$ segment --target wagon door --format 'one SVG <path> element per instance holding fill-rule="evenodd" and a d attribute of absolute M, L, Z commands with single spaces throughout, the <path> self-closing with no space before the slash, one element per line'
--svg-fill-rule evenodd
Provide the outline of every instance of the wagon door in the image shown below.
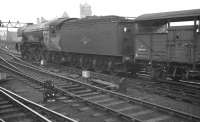
<path fill-rule="evenodd" d="M 135 58 L 138 60 L 150 60 L 151 56 L 151 47 L 152 49 L 151 42 L 151 37 L 153 37 L 149 34 L 137 34 L 135 38 Z"/>
<path fill-rule="evenodd" d="M 146 60 L 160 62 L 165 62 L 166 60 L 166 54 L 167 50 L 166 47 L 167 37 L 166 33 L 145 33 L 141 34 L 137 34 L 136 39 L 136 58 L 142 60 Z"/>
<path fill-rule="evenodd" d="M 168 31 L 169 31 L 168 34 L 168 52 L 169 60 L 173 62 L 191 63 L 192 63 L 193 57 L 193 53 L 192 42 L 194 39 L 194 35 L 193 26 L 178 26 L 174 27 L 170 27 Z"/>

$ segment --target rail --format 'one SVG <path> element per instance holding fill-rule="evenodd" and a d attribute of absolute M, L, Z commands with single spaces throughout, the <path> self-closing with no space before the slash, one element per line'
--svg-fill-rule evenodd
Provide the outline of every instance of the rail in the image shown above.
<path fill-rule="evenodd" d="M 78 121 L 71 118 L 65 116 L 57 112 L 51 110 L 39 104 L 33 102 L 29 100 L 14 93 L 2 87 L 0 87 L 0 90 L 5 92 L 6 93 L 11 95 L 20 101 L 22 101 L 22 102 L 30 105 L 34 107 L 39 108 L 39 109 L 47 112 L 51 114 L 56 117 L 58 117 L 62 119 L 64 120 L 62 121 L 69 122 L 78 122 Z"/>
<path fill-rule="evenodd" d="M 14 104 L 19 106 L 24 109 L 30 113 L 31 113 L 32 117 L 33 115 L 35 119 L 36 116 L 38 121 L 39 120 L 43 122 L 52 122 L 52 121 L 48 119 L 34 110 L 27 106 L 22 103 L 8 94 L 2 90 L 0 90 L 1 94 L 2 94 L 7 97 L 8 97 L 10 101 L 12 101 Z"/>

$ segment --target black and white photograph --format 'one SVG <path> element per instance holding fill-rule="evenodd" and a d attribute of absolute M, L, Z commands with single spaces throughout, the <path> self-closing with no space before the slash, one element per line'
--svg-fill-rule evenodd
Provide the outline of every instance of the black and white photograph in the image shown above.
<path fill-rule="evenodd" d="M 1 0 L 0 15 L 0 122 L 200 122 L 200 0 L 169 0 L 165 1 L 159 0 L 64 0 Z"/>

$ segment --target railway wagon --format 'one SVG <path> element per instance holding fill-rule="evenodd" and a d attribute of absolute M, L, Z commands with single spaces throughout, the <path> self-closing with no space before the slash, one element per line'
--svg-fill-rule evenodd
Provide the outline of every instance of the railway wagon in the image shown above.
<path fill-rule="evenodd" d="M 139 29 L 137 31 L 135 38 L 135 57 L 136 63 L 140 64 L 143 68 L 143 72 L 150 72 L 153 77 L 160 77 L 160 78 L 169 76 L 172 78 L 185 80 L 190 78 L 199 79 L 200 77 L 200 51 L 199 47 L 200 45 L 199 20 L 200 10 L 187 10 L 189 11 L 166 12 L 164 13 L 148 14 L 140 16 L 135 20 Z M 182 22 L 187 22 L 189 21 L 188 26 Z"/>
<path fill-rule="evenodd" d="M 34 45 L 32 44 L 39 41 L 41 45 L 41 49 L 35 48 L 31 51 L 26 51 L 26 56 L 32 57 L 34 55 L 35 51 L 39 51 L 41 55 L 38 59 L 39 61 L 42 58 L 47 61 L 55 63 L 60 63 L 68 65 L 72 65 L 76 67 L 93 70 L 102 71 L 127 72 L 127 65 L 131 64 L 133 60 L 134 52 L 134 40 L 133 42 L 134 28 L 133 30 L 134 25 L 133 21 L 125 19 L 126 18 L 115 16 L 104 16 L 100 17 L 96 16 L 79 19 L 74 18 L 70 19 L 64 18 L 59 19 L 46 23 L 42 30 L 42 36 L 41 33 L 41 29 L 37 29 L 27 28 L 23 31 L 24 47 L 30 48 L 30 46 L 25 46 L 25 43 L 32 42 L 28 44 Z M 40 41 L 43 39 L 45 41 Z"/>

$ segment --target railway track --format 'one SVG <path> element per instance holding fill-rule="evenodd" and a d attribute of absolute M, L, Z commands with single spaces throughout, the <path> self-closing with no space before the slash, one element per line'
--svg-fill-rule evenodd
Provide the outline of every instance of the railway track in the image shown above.
<path fill-rule="evenodd" d="M 138 91 L 146 91 L 147 93 L 156 94 L 160 96 L 166 97 L 174 100 L 192 104 L 195 105 L 200 105 L 200 84 L 196 82 L 182 81 L 156 81 L 144 79 L 145 80 L 140 79 L 136 79 L 126 78 L 126 81 L 131 84 L 129 84 L 128 88 L 140 90 Z M 90 84 L 95 85 L 102 88 L 110 88 L 110 83 L 112 86 L 116 84 L 113 84 L 108 81 L 113 81 L 113 79 L 112 79 L 114 76 L 111 78 L 110 79 L 108 75 L 94 72 L 90 72 L 91 74 L 92 80 L 88 80 L 90 81 L 87 83 L 92 83 Z M 67 68 L 70 70 L 64 71 L 63 72 L 64 75 L 66 71 L 72 73 L 71 77 L 72 76 L 78 77 L 81 76 L 81 71 L 80 71 L 77 69 Z M 62 74 L 62 70 L 61 72 L 60 70 L 55 68 L 55 72 Z M 95 80 L 98 79 L 103 79 L 103 81 L 98 83 Z M 121 79 L 116 77 L 115 76 L 115 81 L 119 81 Z M 107 82 L 106 86 L 103 82 L 105 81 Z M 53 68 L 51 71 L 53 71 L 54 72 Z M 68 77 L 70 77 L 70 76 L 69 74 Z M 49 69 L 47 68 L 46 68 L 47 70 Z"/>
<path fill-rule="evenodd" d="M 24 98 L 17 95 L 16 94 L 1 87 L 0 88 L 0 121 L 3 122 L 59 122 L 63 121 L 68 122 L 78 122 L 70 118 L 68 118 L 48 109 L 43 107 Z"/>
<path fill-rule="evenodd" d="M 192 104 L 196 105 L 200 105 L 200 84 L 196 83 L 191 83 L 185 82 L 183 85 L 182 82 L 167 81 L 169 82 L 161 81 L 151 81 L 136 79 L 125 79 L 131 84 L 133 84 L 133 80 L 135 85 L 129 85 L 130 88 L 133 88 L 142 91 L 146 91 L 147 93 L 156 94 L 160 96 L 166 97 L 174 100 Z M 95 82 L 97 81 L 89 80 L 87 82 L 98 87 L 105 88 L 110 88 L 110 86 L 105 85 L 100 82 L 98 83 Z M 96 77 L 98 74 L 95 73 Z M 81 75 L 79 72 L 79 76 Z M 107 79 L 108 82 L 107 85 L 109 82 Z M 37 66 L 36 68 L 38 68 Z M 114 85 L 113 83 L 112 85 Z"/>
<path fill-rule="evenodd" d="M 163 81 L 159 80 L 155 81 L 156 80 L 138 79 L 126 78 L 125 81 L 127 83 L 129 83 L 129 85 L 127 88 L 133 89 L 133 88 L 138 90 L 141 91 L 145 91 L 148 93 L 157 94 L 157 95 L 166 97 L 174 100 L 192 104 L 196 105 L 200 105 L 200 83 L 196 82 L 182 81 Z M 112 76 L 107 76 L 109 75 L 93 72 L 91 72 L 91 79 L 102 79 L 105 81 L 113 81 L 113 78 L 115 81 L 119 81 L 121 79 L 116 77 L 115 76 L 115 80 Z M 73 74 L 78 74 L 79 76 L 81 75 L 81 71 L 76 70 L 72 71 L 74 69 L 70 68 L 72 69 L 68 68 L 70 69 L 64 72 L 70 72 Z M 59 69 L 55 70 L 55 71 L 59 73 Z M 62 71 L 60 71 L 61 73 L 62 75 Z M 93 83 L 92 81 L 91 83 Z M 98 87 L 98 84 L 97 85 Z"/>
<path fill-rule="evenodd" d="M 166 108 L 161 106 L 150 103 L 121 94 L 117 93 L 107 90 L 103 89 L 87 84 L 81 82 L 73 79 L 67 78 L 50 73 L 43 70 L 40 70 L 34 67 L 28 66 L 21 64 L 10 62 L 4 61 L 5 62 L 10 65 L 10 71 L 11 70 L 26 77 L 34 81 L 39 85 L 36 87 L 40 88 L 43 81 L 49 79 L 54 81 L 57 91 L 66 95 L 69 96 L 73 97 L 74 99 L 78 99 L 87 103 L 87 104 L 95 106 L 109 112 L 113 114 L 121 117 L 128 121 L 135 121 L 140 122 L 145 121 L 149 122 L 158 121 L 192 121 L 196 122 L 200 121 L 200 117 L 193 115 L 188 114 L 183 112 L 174 110 L 170 108 Z M 20 72 L 16 72 L 16 70 L 13 70 L 11 67 L 13 67 L 17 68 Z M 5 65 L 4 68 L 6 68 Z"/>
<path fill-rule="evenodd" d="M 127 88 L 133 89 L 133 88 L 138 90 L 141 91 L 146 91 L 147 93 L 156 94 L 160 96 L 166 97 L 174 100 L 192 104 L 195 105 L 200 105 L 200 83 L 196 82 L 188 81 L 181 81 L 163 80 L 152 80 L 141 78 L 126 78 L 124 81 L 129 84 Z M 119 77 L 110 76 L 108 75 L 94 72 L 90 72 L 91 74 L 92 79 L 103 79 L 103 80 L 108 82 L 113 81 L 120 81 L 121 78 Z M 68 71 L 63 71 L 64 72 L 69 72 L 73 74 L 78 74 L 78 76 L 81 76 L 81 70 L 70 68 L 66 67 L 68 68 L 64 68 Z M 55 68 L 55 71 L 61 74 L 62 74 L 62 71 L 59 71 L 61 70 Z M 99 85 L 92 81 L 91 83 L 96 84 L 96 86 L 102 86 L 103 83 Z"/>
<path fill-rule="evenodd" d="M 94 108 L 92 105 L 88 105 L 83 102 L 65 94 L 65 95 L 60 92 L 57 95 L 56 93 L 57 98 L 56 101 L 52 102 L 53 101 L 44 102 L 43 95 L 44 88 L 41 85 L 37 84 L 30 79 L 28 79 L 21 77 L 18 76 L 13 73 L 9 72 L 10 76 L 8 81 L 4 83 L 2 83 L 2 86 L 8 89 L 10 89 L 21 95 L 46 107 L 57 112 L 67 116 L 71 118 L 75 118 L 75 120 L 82 122 L 112 122 L 109 120 L 116 120 L 113 122 L 126 122 L 116 116 L 114 116 L 103 111 L 98 108 Z M 0 69 L 2 69 L 1 66 Z M 64 121 L 59 121 L 62 122 Z"/>
<path fill-rule="evenodd" d="M 29 122 L 37 120 L 42 122 L 42 121 L 46 122 L 50 122 L 50 120 L 49 120 L 43 116 L 42 116 L 31 109 L 15 99 L 8 94 L 1 90 L 0 91 L 0 109 L 1 107 L 0 113 L 1 117 L 0 120 L 4 122 L 9 121 L 20 121 L 22 122 L 31 121 Z M 38 119 L 35 119 L 36 118 Z"/>
<path fill-rule="evenodd" d="M 0 87 L 1 97 L 0 105 L 1 111 L 0 113 L 2 117 L 2 120 L 15 122 L 13 121 L 22 122 L 34 122 L 38 121 L 45 122 L 79 122 L 56 112 L 46 108 L 38 104 L 28 100 L 8 90 L 4 88 Z M 27 111 L 28 109 L 30 111 Z M 26 117 L 29 116 L 29 118 Z M 26 108 L 27 110 L 25 110 Z M 31 112 L 33 113 L 30 113 Z"/>
<path fill-rule="evenodd" d="M 181 83 L 173 82 L 175 83 L 162 82 L 156 81 L 152 81 L 146 82 L 148 81 L 141 82 L 141 80 L 137 80 L 139 81 L 135 81 L 135 84 L 137 84 L 132 87 L 139 90 L 141 90 L 141 89 L 149 93 L 158 94 L 159 96 L 163 96 L 171 99 L 175 99 L 176 101 L 180 101 L 196 105 L 200 105 L 200 86 L 199 84 L 194 85 L 194 84 L 191 86 L 184 85 Z"/>
<path fill-rule="evenodd" d="M 173 81 L 169 80 L 161 81 L 152 81 L 143 80 L 141 83 L 141 80 L 134 79 L 134 85 L 131 86 L 135 89 L 136 89 L 148 92 L 149 93 L 157 94 L 161 96 L 162 96 L 179 101 L 183 101 L 183 102 L 195 104 L 200 105 L 200 99 L 200 83 L 196 82 L 186 81 Z M 92 72 L 92 76 L 96 77 L 101 76 L 101 79 L 103 76 L 105 80 L 105 76 L 106 78 L 108 76 L 103 74 Z M 18 58 L 15 58 L 15 61 L 19 63 L 22 63 Z M 98 86 L 102 86 L 102 84 L 100 84 L 100 85 L 93 82 L 89 82 L 92 83 L 94 85 Z M 28 65 L 32 67 L 34 65 L 31 65 L 25 62 L 24 61 L 23 64 Z M 81 71 L 76 70 L 77 74 L 81 75 Z M 42 68 L 36 67 L 33 68 L 37 68 L 41 69 Z M 13 57 L 15 57 L 14 55 Z M 109 79 L 108 77 L 107 79 Z"/>

